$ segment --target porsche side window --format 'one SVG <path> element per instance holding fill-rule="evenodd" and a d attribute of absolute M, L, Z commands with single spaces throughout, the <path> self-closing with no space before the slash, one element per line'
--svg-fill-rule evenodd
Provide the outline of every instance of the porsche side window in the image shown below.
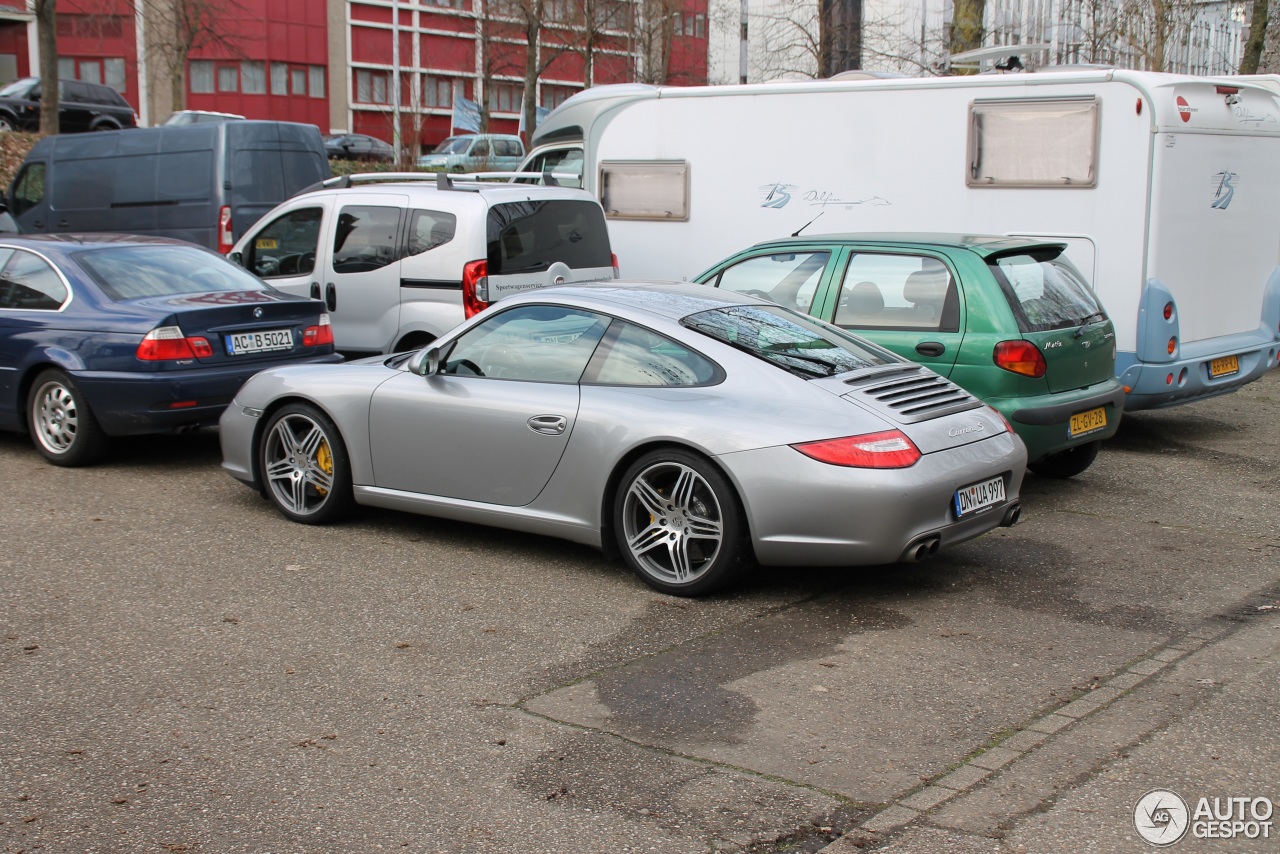
<path fill-rule="evenodd" d="M 463 334 L 449 352 L 441 372 L 447 375 L 484 377 L 527 381 L 577 383 L 611 321 L 607 316 L 559 306 L 530 305 L 509 310 L 491 318 Z"/>
<path fill-rule="evenodd" d="M 683 345 L 637 325 L 616 320 L 601 349 L 603 355 L 595 360 L 583 381 L 596 384 L 646 386 L 686 386 L 705 385 L 720 381 L 723 373 L 714 363 Z"/>

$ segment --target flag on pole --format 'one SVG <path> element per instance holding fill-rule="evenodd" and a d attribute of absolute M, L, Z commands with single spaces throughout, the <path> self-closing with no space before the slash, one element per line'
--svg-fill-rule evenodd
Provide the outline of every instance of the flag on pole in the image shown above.
<path fill-rule="evenodd" d="M 455 94 L 452 107 L 451 134 L 455 131 L 462 131 L 476 133 L 480 132 L 480 106 L 474 101 L 468 100 L 460 94 Z"/>
<path fill-rule="evenodd" d="M 522 97 L 519 119 L 518 133 L 523 136 L 526 132 L 526 116 L 524 106 L 524 100 Z M 538 124 L 539 126 L 549 113 L 551 109 L 538 106 L 535 109 L 535 131 Z"/>

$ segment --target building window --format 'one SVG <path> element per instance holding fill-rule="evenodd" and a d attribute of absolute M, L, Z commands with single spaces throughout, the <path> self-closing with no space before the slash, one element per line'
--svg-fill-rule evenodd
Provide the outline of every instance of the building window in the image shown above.
<path fill-rule="evenodd" d="M 217 68 L 217 89 L 219 93 L 228 92 L 236 92 L 238 89 L 238 75 L 236 67 L 232 66 L 222 66 Z"/>
<path fill-rule="evenodd" d="M 104 83 L 120 92 L 126 92 L 127 81 L 124 58 L 109 58 L 103 60 L 104 76 Z"/>
<path fill-rule="evenodd" d="M 522 96 L 522 86 L 512 83 L 493 83 L 489 89 L 488 98 L 489 110 L 497 112 L 519 112 Z"/>
<path fill-rule="evenodd" d="M 308 67 L 309 77 L 309 96 L 315 98 L 325 98 L 325 66 L 313 65 Z"/>
<path fill-rule="evenodd" d="M 76 79 L 76 66 L 74 58 L 59 58 L 57 62 L 59 79 L 64 80 Z"/>
<path fill-rule="evenodd" d="M 363 103 L 370 103 L 385 104 L 389 103 L 388 92 L 388 77 L 386 72 L 380 72 L 363 69 L 357 69 L 355 74 L 356 92 L 355 101 Z"/>
<path fill-rule="evenodd" d="M 423 5 L 460 9 L 464 9 L 464 0 L 423 0 Z"/>
<path fill-rule="evenodd" d="M 272 95 L 287 96 L 289 93 L 289 83 L 288 76 L 289 72 L 287 64 L 274 61 L 271 65 L 271 91 Z"/>
<path fill-rule="evenodd" d="M 85 82 L 97 84 L 102 84 L 101 64 L 96 61 L 81 61 L 79 64 L 79 72 L 78 79 Z"/>
<path fill-rule="evenodd" d="M 706 37 L 706 16 L 702 14 L 685 14 L 682 19 L 682 26 L 679 34 L 687 37 L 700 38 Z"/>
<path fill-rule="evenodd" d="M 539 106 L 549 109 L 553 109 L 557 107 L 579 90 L 569 87 L 544 85 L 541 90 L 539 102 Z"/>
<path fill-rule="evenodd" d="M 215 92 L 214 79 L 214 63 L 210 61 L 199 60 L 189 62 L 188 69 L 189 87 L 191 92 L 195 94 L 209 94 Z"/>
<path fill-rule="evenodd" d="M 242 91 L 246 94 L 266 94 L 265 63 L 258 61 L 246 61 L 241 63 L 240 70 L 242 85 Z"/>
<path fill-rule="evenodd" d="M 302 96 L 306 96 L 307 76 L 305 69 L 301 69 L 295 68 L 290 71 L 292 95 Z"/>
<path fill-rule="evenodd" d="M 452 79 L 426 75 L 423 81 L 423 93 L 422 98 L 424 107 L 450 108 L 452 104 L 453 91 L 454 85 Z"/>

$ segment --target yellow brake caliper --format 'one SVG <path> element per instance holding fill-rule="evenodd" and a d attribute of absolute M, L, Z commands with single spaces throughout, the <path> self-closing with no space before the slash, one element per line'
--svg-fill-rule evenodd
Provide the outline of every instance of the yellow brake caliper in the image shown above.
<path fill-rule="evenodd" d="M 331 477 L 334 469 L 331 451 L 327 439 L 322 441 L 316 452 L 316 463 L 318 467 Z M 327 495 L 327 490 L 316 485 L 315 490 L 322 495 Z"/>

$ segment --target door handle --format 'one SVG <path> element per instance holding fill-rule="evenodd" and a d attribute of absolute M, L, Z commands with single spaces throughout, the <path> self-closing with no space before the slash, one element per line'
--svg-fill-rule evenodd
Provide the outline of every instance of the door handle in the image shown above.
<path fill-rule="evenodd" d="M 310 298 L 314 300 L 321 300 L 321 292 L 319 282 L 312 282 L 310 285 Z"/>
<path fill-rule="evenodd" d="M 41 230 L 45 227 L 43 221 L 38 220 L 33 222 L 33 227 L 37 230 Z"/>
<path fill-rule="evenodd" d="M 939 342 L 921 342 L 915 346 L 916 352 L 923 356 L 936 357 L 942 355 L 946 350 L 945 345 Z"/>
<path fill-rule="evenodd" d="M 64 219 L 58 222 L 58 228 L 63 229 L 70 227 L 68 221 Z"/>
<path fill-rule="evenodd" d="M 550 435 L 558 435 L 563 433 L 567 426 L 567 420 L 564 416 L 552 415 L 537 415 L 528 419 L 527 423 L 530 429 L 535 432 Z"/>
<path fill-rule="evenodd" d="M 337 295 L 336 286 L 332 283 L 326 283 L 325 299 L 326 305 L 329 311 L 335 311 L 337 306 Z"/>

